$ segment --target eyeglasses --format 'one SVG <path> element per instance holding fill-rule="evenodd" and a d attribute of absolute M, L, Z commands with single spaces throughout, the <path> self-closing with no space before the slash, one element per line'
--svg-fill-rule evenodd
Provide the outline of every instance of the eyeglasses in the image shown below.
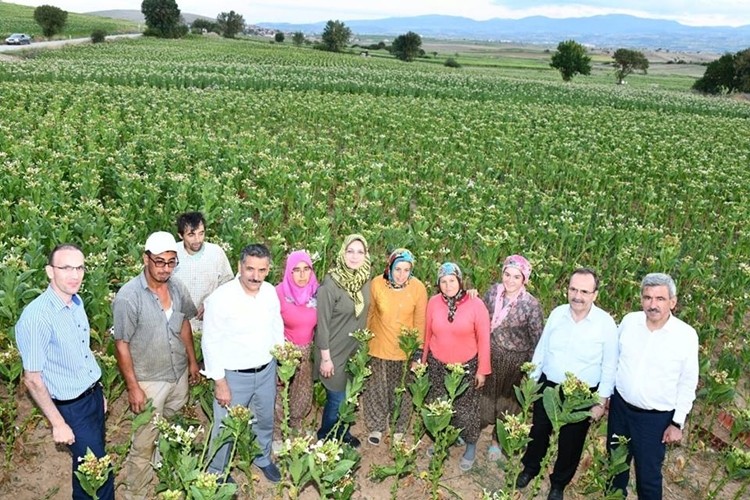
<path fill-rule="evenodd" d="M 77 266 L 68 266 L 70 265 L 63 266 L 59 266 L 51 265 L 51 267 L 55 268 L 67 273 L 68 272 L 77 272 L 82 273 L 86 272 L 86 267 L 85 265 Z"/>
<path fill-rule="evenodd" d="M 308 267 L 303 267 L 305 268 L 293 268 L 292 271 L 293 274 L 306 274 L 312 271 L 312 268 Z"/>
<path fill-rule="evenodd" d="M 573 287 L 568 287 L 568 292 L 572 295 L 580 294 L 585 297 L 592 295 L 596 291 L 591 291 L 580 289 Z"/>
<path fill-rule="evenodd" d="M 150 261 L 158 268 L 162 268 L 166 267 L 175 268 L 179 263 L 179 259 L 173 259 L 168 261 L 160 260 L 156 260 L 152 258 L 150 254 L 147 255 Z"/>

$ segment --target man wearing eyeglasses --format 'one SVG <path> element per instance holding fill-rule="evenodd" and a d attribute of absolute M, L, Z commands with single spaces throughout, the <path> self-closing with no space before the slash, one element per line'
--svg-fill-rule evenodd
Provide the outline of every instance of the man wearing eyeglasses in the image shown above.
<path fill-rule="evenodd" d="M 15 334 L 24 369 L 24 382 L 34 400 L 51 425 L 54 442 L 68 447 L 72 454 L 72 465 L 74 472 L 88 448 L 99 458 L 105 455 L 105 423 L 106 403 L 100 383 L 101 371 L 90 348 L 89 322 L 78 292 L 82 284 L 85 271 L 84 256 L 80 248 L 72 244 L 60 244 L 51 251 L 45 271 L 49 279 L 49 288 L 24 309 L 15 328 Z M 106 482 L 97 493 L 99 499 L 114 500 L 114 481 L 111 473 Z M 73 473 L 72 484 L 72 499 L 90 499 L 82 488 L 77 477 Z"/>
<path fill-rule="evenodd" d="M 613 390 L 617 360 L 617 331 L 616 324 L 612 317 L 594 304 L 598 295 L 599 281 L 595 272 L 587 268 L 578 268 L 571 275 L 567 292 L 568 304 L 559 306 L 553 310 L 548 319 L 532 359 L 535 369 L 531 376 L 537 378 L 542 385 L 542 391 L 548 387 L 554 387 L 563 382 L 568 371 L 584 382 L 594 391 L 598 389 L 601 399 L 599 404 L 591 408 L 591 418 L 596 421 L 604 415 L 606 403 Z M 580 460 L 590 423 L 589 418 L 580 422 L 567 424 L 562 427 L 559 435 L 558 454 L 550 480 L 551 486 L 547 500 L 563 500 L 565 488 L 573 478 Z M 540 472 L 542 460 L 548 449 L 552 425 L 540 399 L 534 403 L 531 441 L 522 460 L 524 468 L 517 480 L 517 486 L 522 489 Z"/>
<path fill-rule="evenodd" d="M 205 241 L 205 228 L 206 222 L 202 212 L 187 212 L 180 215 L 177 220 L 177 227 L 178 233 L 182 240 L 178 242 L 177 253 L 179 264 L 174 271 L 174 276 L 178 277 L 187 287 L 198 312 L 195 318 L 190 321 L 194 332 L 202 329 L 202 323 L 204 308 L 204 300 L 221 285 L 231 280 L 234 276 L 230 264 L 224 251 L 219 245 Z"/>
<path fill-rule="evenodd" d="M 177 264 L 177 243 L 170 233 L 161 231 L 151 234 L 147 239 L 143 256 L 144 271 L 124 285 L 117 294 L 113 303 L 115 350 L 118 365 L 126 384 L 130 409 L 135 413 L 142 413 L 151 399 L 155 412 L 167 418 L 178 412 L 188 400 L 189 385 L 199 382 L 199 369 L 194 352 L 192 331 L 189 320 L 195 316 L 197 311 L 184 284 L 176 279 L 170 279 Z M 154 497 L 148 486 L 154 476 L 151 464 L 158 432 L 152 425 L 144 425 L 135 432 L 130 452 L 125 464 L 126 484 L 125 499 L 142 499 Z"/>
<path fill-rule="evenodd" d="M 699 377 L 699 341 L 695 329 L 672 314 L 677 302 L 676 284 L 669 275 L 661 273 L 646 274 L 641 283 L 641 311 L 628 313 L 619 325 L 619 356 L 607 430 L 609 451 L 619 445 L 614 435 L 628 438 L 628 465 L 633 458 L 635 462 L 637 497 L 643 500 L 660 500 L 662 496 L 662 466 L 668 444 L 680 442 L 683 436 L 682 428 L 696 396 L 695 392 Z M 627 495 L 630 468 L 614 478 L 611 487 Z"/>

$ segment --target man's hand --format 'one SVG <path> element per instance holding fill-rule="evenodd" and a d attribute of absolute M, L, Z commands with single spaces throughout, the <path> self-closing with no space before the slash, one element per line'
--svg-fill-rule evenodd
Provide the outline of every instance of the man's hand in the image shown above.
<path fill-rule="evenodd" d="M 199 365 L 195 362 L 190 362 L 188 367 L 189 371 L 189 385 L 195 385 L 200 382 L 201 378 L 200 370 Z"/>
<path fill-rule="evenodd" d="M 486 378 L 486 376 L 482 374 L 477 373 L 475 377 L 475 389 L 480 389 L 484 386 Z"/>
<path fill-rule="evenodd" d="M 137 385 L 132 388 L 128 388 L 128 400 L 131 411 L 137 414 L 145 410 L 147 400 L 145 392 Z"/>
<path fill-rule="evenodd" d="M 64 422 L 58 425 L 53 426 L 53 438 L 54 442 L 58 444 L 71 445 L 75 442 L 75 437 L 72 429 Z"/>
<path fill-rule="evenodd" d="M 598 404 L 594 406 L 590 409 L 591 415 L 591 420 L 596 421 L 597 421 L 602 418 L 605 413 L 605 406 L 602 404 Z"/>
<path fill-rule="evenodd" d="M 669 425 L 664 432 L 662 439 L 662 443 L 669 444 L 679 442 L 682 440 L 683 434 L 682 430 L 677 427 L 673 425 Z"/>
<path fill-rule="evenodd" d="M 215 398 L 220 406 L 226 408 L 230 405 L 231 401 L 231 391 L 227 382 L 225 378 L 215 381 Z"/>
<path fill-rule="evenodd" d="M 202 304 L 198 307 L 197 312 L 195 318 L 199 320 L 203 320 L 204 312 L 204 304 Z"/>

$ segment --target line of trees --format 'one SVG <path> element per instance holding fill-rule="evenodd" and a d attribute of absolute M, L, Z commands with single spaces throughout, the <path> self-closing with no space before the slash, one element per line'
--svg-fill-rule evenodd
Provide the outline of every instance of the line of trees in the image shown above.
<path fill-rule="evenodd" d="M 704 76 L 697 80 L 693 85 L 693 89 L 706 94 L 728 94 L 734 92 L 750 92 L 750 47 L 734 54 L 728 53 L 722 55 L 719 59 L 708 64 Z"/>

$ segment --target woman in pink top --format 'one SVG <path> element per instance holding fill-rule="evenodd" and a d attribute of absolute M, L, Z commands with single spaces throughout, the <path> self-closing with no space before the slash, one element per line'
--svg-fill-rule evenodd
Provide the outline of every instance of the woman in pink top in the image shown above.
<path fill-rule="evenodd" d="M 302 421 L 310 411 L 312 404 L 312 373 L 311 350 L 313 335 L 317 322 L 316 295 L 318 284 L 312 265 L 312 259 L 306 251 L 293 251 L 288 257 L 283 278 L 276 288 L 280 303 L 283 322 L 285 339 L 295 344 L 302 352 L 302 360 L 290 384 L 290 428 L 300 429 Z M 280 401 L 277 396 L 277 419 L 283 418 Z"/>
<path fill-rule="evenodd" d="M 456 427 L 462 428 L 461 436 L 466 443 L 466 449 L 459 463 L 460 470 L 469 471 L 473 465 L 476 454 L 476 445 L 480 430 L 479 408 L 481 389 L 484 385 L 486 376 L 491 374 L 489 333 L 490 325 L 489 313 L 483 301 L 477 297 L 470 297 L 464 288 L 462 272 L 456 264 L 448 262 L 440 266 L 438 273 L 438 284 L 440 292 L 429 300 L 427 307 L 424 351 L 422 360 L 427 362 L 431 386 L 428 399 L 431 400 L 448 395 L 444 383 L 447 364 L 456 363 L 463 364 L 469 377 L 473 378 L 473 383 L 454 403 L 455 413 L 451 423 Z"/>

